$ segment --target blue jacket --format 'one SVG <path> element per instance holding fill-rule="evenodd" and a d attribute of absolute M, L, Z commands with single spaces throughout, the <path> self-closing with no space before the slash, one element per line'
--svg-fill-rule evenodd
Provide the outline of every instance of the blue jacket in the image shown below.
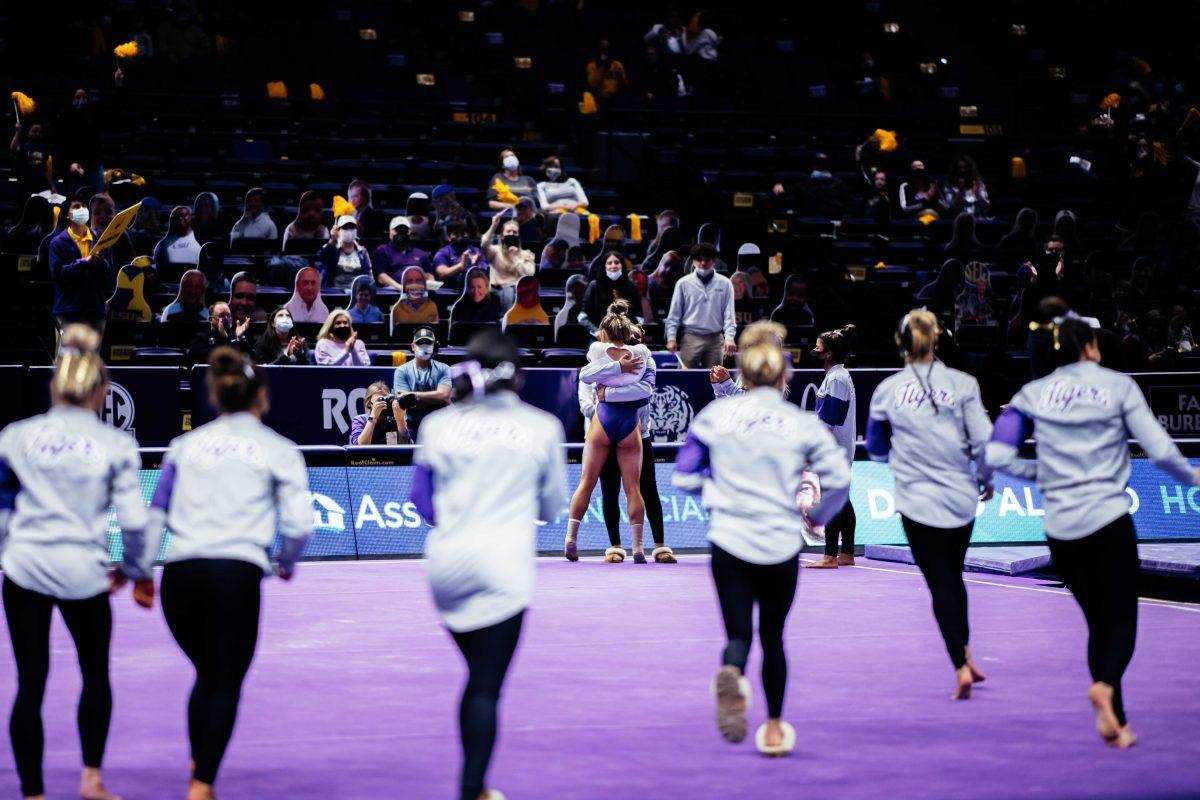
<path fill-rule="evenodd" d="M 102 253 L 98 264 L 84 257 L 67 229 L 63 229 L 50 241 L 49 258 L 50 273 L 55 285 L 52 313 L 56 315 L 73 314 L 105 316 L 107 300 L 111 297 L 115 286 L 115 272 L 111 263 L 111 249 Z"/>
<path fill-rule="evenodd" d="M 356 247 L 360 262 L 359 271 L 354 273 L 343 273 L 338 266 L 340 246 L 327 244 L 322 247 L 317 257 L 317 263 L 313 265 L 321 272 L 322 286 L 326 288 L 349 289 L 355 277 L 361 275 L 372 276 L 372 264 L 370 255 L 366 249 L 360 245 Z"/>

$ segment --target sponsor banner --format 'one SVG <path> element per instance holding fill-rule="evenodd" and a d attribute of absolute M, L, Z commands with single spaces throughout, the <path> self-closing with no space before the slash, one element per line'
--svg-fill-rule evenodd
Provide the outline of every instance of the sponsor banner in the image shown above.
<path fill-rule="evenodd" d="M 109 389 L 101 415 L 103 421 L 136 437 L 139 444 L 145 447 L 163 447 L 182 432 L 180 372 L 176 367 L 118 367 L 109 367 L 110 382 Z M 50 406 L 50 383 L 53 372 L 53 367 L 29 367 L 30 414 L 41 414 Z"/>
<path fill-rule="evenodd" d="M 1177 438 L 1200 437 L 1200 373 L 1177 373 L 1173 374 L 1134 375 L 1146 395 L 1152 411 L 1159 422 L 1170 435 Z"/>
<path fill-rule="evenodd" d="M 390 464 L 386 466 L 308 467 L 315 533 L 304 554 L 308 558 L 421 555 L 429 529 L 409 499 L 414 468 Z M 1139 538 L 1161 540 L 1194 538 L 1200 522 L 1200 488 L 1178 485 L 1146 460 L 1134 459 L 1127 491 Z M 978 507 L 972 542 L 977 543 L 1043 543 L 1043 506 L 1041 494 L 1032 483 L 1001 475 L 994 499 Z M 863 461 L 854 463 L 851 496 L 857 515 L 856 544 L 906 544 L 895 505 L 895 488 L 887 464 Z M 674 463 L 656 463 L 657 482 L 662 500 L 667 544 L 676 548 L 706 548 L 708 516 L 699 497 L 676 491 L 670 481 Z M 596 491 L 580 528 L 580 548 L 599 552 L 609 545 L 601 511 L 600 491 Z M 537 529 L 537 550 L 552 553 L 561 550 L 568 520 L 566 497 L 559 515 Z M 158 479 L 158 470 L 142 470 L 142 495 L 148 504 Z M 119 531 L 110 511 L 108 534 L 113 560 L 121 559 Z M 567 464 L 568 488 L 573 488 L 580 478 L 580 464 Z M 622 495 L 621 536 L 626 547 L 630 542 L 630 532 Z M 162 559 L 170 542 L 168 538 L 159 554 Z M 1191 459 L 1193 466 L 1200 466 L 1200 459 Z"/>

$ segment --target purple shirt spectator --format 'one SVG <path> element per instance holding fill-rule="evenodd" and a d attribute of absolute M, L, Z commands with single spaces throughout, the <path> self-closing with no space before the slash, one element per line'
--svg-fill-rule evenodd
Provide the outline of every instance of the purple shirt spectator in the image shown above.
<path fill-rule="evenodd" d="M 410 247 L 402 250 L 392 242 L 387 242 L 376 248 L 372 255 L 372 269 L 377 281 L 381 273 L 385 273 L 399 282 L 405 268 L 412 266 L 417 266 L 428 272 L 430 263 L 430 254 L 418 248 Z"/>
<path fill-rule="evenodd" d="M 438 267 L 448 267 L 458 264 L 463 257 L 467 259 L 466 268 L 452 276 L 444 279 L 438 276 L 448 287 L 456 288 L 462 286 L 462 278 L 466 271 L 472 267 L 472 257 L 477 259 L 475 266 L 487 270 L 489 266 L 486 255 L 477 247 L 470 244 L 462 254 L 457 253 L 451 245 L 447 245 L 437 250 L 432 259 L 431 268 L 436 276 Z"/>

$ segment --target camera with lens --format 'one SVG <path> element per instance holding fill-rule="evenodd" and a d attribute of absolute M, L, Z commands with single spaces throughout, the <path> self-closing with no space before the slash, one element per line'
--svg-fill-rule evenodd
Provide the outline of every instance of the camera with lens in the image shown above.
<path fill-rule="evenodd" d="M 399 395 L 391 394 L 387 395 L 383 399 L 387 404 L 389 411 L 393 401 L 396 401 L 401 408 L 407 410 L 415 406 L 417 401 L 415 394 L 407 392 Z"/>

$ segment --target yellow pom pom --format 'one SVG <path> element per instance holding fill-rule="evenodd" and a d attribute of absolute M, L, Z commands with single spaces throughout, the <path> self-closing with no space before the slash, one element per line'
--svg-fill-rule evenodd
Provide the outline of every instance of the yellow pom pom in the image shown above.
<path fill-rule="evenodd" d="M 354 207 L 351 205 L 347 199 L 339 195 L 335 195 L 333 199 L 332 209 L 335 220 L 344 215 L 354 215 L 355 211 Z"/>
<path fill-rule="evenodd" d="M 1018 156 L 1011 159 L 1011 178 L 1014 180 L 1021 180 L 1027 178 L 1027 166 L 1023 158 Z"/>
<path fill-rule="evenodd" d="M 507 204 L 511 204 L 515 205 L 518 201 L 517 197 L 502 180 L 498 177 L 494 181 L 492 188 L 496 191 L 497 197 L 497 201 Z"/>
<path fill-rule="evenodd" d="M 288 96 L 288 91 L 286 85 L 283 81 L 272 81 L 267 83 L 267 96 L 272 99 L 286 100 Z"/>
<path fill-rule="evenodd" d="M 629 215 L 630 225 L 630 239 L 634 242 L 642 242 L 642 237 L 641 218 L 636 213 L 632 213 Z"/>
<path fill-rule="evenodd" d="M 880 152 L 892 152 L 896 150 L 898 145 L 897 137 L 894 131 L 890 131 L 882 129 L 876 129 L 869 140 L 874 142 Z"/>
<path fill-rule="evenodd" d="M 1102 110 L 1107 111 L 1114 109 L 1119 108 L 1121 101 L 1120 95 L 1116 93 L 1110 93 L 1101 100 L 1100 107 Z"/>
<path fill-rule="evenodd" d="M 578 104 L 579 108 L 580 115 L 592 115 L 597 113 L 597 105 L 594 96 L 589 92 L 584 91 L 582 101 Z"/>
<path fill-rule="evenodd" d="M 311 99 L 315 101 L 322 101 L 326 99 L 325 93 L 322 87 L 316 83 L 310 83 L 309 87 Z"/>
<path fill-rule="evenodd" d="M 18 110 L 21 115 L 27 116 L 33 114 L 36 109 L 36 102 L 30 97 L 21 92 L 14 91 L 11 95 L 12 99 L 16 102 Z"/>
<path fill-rule="evenodd" d="M 139 53 L 139 47 L 135 39 L 131 41 L 121 44 L 114 48 L 114 53 L 118 59 L 124 59 L 136 57 Z"/>

